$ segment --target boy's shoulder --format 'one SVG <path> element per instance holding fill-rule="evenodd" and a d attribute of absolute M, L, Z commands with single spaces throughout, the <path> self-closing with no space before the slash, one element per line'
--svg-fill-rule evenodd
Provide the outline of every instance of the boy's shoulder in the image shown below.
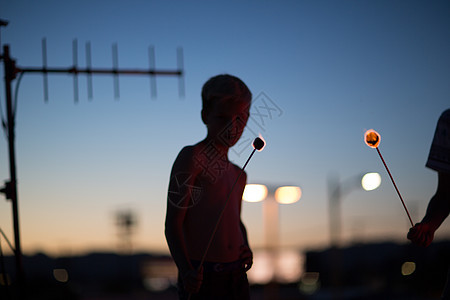
<path fill-rule="evenodd" d="M 198 143 L 194 145 L 189 145 L 182 148 L 178 154 L 178 155 L 174 163 L 174 167 L 176 166 L 180 168 L 185 169 L 191 170 L 195 167 L 195 163 L 202 150 L 202 146 Z"/>
<path fill-rule="evenodd" d="M 180 151 L 178 155 L 178 159 L 190 160 L 199 155 L 200 152 L 201 154 L 202 148 L 202 147 L 199 142 L 198 144 L 192 145 L 184 146 Z"/>
<path fill-rule="evenodd" d="M 217 170 L 217 172 L 223 175 L 227 174 L 233 176 L 238 172 L 242 171 L 240 167 L 229 161 L 227 157 L 218 155 L 210 145 L 203 142 L 200 142 L 196 144 L 183 147 L 180 151 L 173 166 L 176 171 L 190 172 L 191 174 L 206 173 L 215 178 L 215 176 L 220 174 L 211 174 L 212 170 Z M 244 179 L 246 176 L 245 172 L 242 173 Z M 205 173 L 205 170 L 210 171 Z"/>

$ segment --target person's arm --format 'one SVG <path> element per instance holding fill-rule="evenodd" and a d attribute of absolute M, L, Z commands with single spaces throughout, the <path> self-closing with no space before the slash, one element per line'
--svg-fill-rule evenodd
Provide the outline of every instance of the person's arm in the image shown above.
<path fill-rule="evenodd" d="M 195 269 L 190 262 L 184 238 L 182 226 L 186 208 L 175 207 L 172 203 L 168 203 L 165 226 L 165 235 L 169 248 L 171 254 L 178 268 L 184 284 L 184 287 L 188 293 L 193 293 L 198 292 L 202 282 L 202 273 Z"/>
<path fill-rule="evenodd" d="M 245 226 L 241 219 L 240 220 L 240 227 L 242 234 L 244 242 L 244 243 L 241 247 L 241 253 L 240 258 L 244 266 L 245 270 L 246 271 L 247 271 L 252 267 L 253 261 L 253 254 L 249 245 L 249 244 L 246 227 Z M 241 182 L 243 186 L 242 191 L 246 188 L 245 187 L 247 180 L 247 176 L 245 172 L 242 174 L 244 175 Z M 241 212 L 242 204 L 242 195 L 241 197 L 241 201 L 239 209 Z"/>
<path fill-rule="evenodd" d="M 435 231 L 436 231 L 448 216 L 450 212 L 450 173 L 438 172 L 438 186 L 435 195 L 431 198 L 425 215 L 421 222 L 416 224 L 415 226 L 411 228 L 407 236 L 413 243 L 427 247 L 433 240 Z"/>
<path fill-rule="evenodd" d="M 169 184 L 166 215 L 165 226 L 165 236 L 171 254 L 180 272 L 187 292 L 194 293 L 198 291 L 201 285 L 202 278 L 202 274 L 193 267 L 189 259 L 187 248 L 183 232 L 183 225 L 188 208 L 190 199 L 189 195 L 195 179 L 195 175 L 189 167 L 189 154 L 182 150 L 174 163 Z"/>
<path fill-rule="evenodd" d="M 240 258 L 244 266 L 245 270 L 246 271 L 247 271 L 252 267 L 253 261 L 253 254 L 250 248 L 247 236 L 247 232 L 245 226 L 242 221 L 240 221 L 240 225 L 244 240 L 244 244 L 241 247 L 241 253 Z"/>
<path fill-rule="evenodd" d="M 435 231 L 437 230 L 450 213 L 450 173 L 446 173 L 438 172 L 438 187 L 436 193 L 430 201 L 427 210 L 426 214 L 422 222 L 429 223 Z"/>

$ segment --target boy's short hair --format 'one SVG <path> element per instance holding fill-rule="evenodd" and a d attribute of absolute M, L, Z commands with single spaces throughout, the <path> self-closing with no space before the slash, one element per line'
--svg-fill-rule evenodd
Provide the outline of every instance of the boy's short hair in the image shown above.
<path fill-rule="evenodd" d="M 244 101 L 250 104 L 252 97 L 252 95 L 249 89 L 243 81 L 237 77 L 227 74 L 223 74 L 212 77 L 203 85 L 201 96 L 202 96 L 202 102 L 203 110 L 208 111 L 215 102 L 222 99 L 232 99 L 235 101 Z"/>

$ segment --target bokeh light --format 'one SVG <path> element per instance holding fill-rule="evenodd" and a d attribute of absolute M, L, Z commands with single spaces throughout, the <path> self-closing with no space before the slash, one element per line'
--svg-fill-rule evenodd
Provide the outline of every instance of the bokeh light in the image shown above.
<path fill-rule="evenodd" d="M 415 262 L 412 262 L 408 261 L 403 263 L 401 268 L 401 272 L 403 276 L 408 276 L 414 273 L 416 266 Z"/>
<path fill-rule="evenodd" d="M 267 197 L 268 191 L 267 187 L 265 185 L 259 184 L 247 184 L 245 187 L 243 194 L 243 200 L 249 202 L 259 202 L 263 200 Z"/>
<path fill-rule="evenodd" d="M 253 251 L 253 265 L 251 269 L 247 272 L 249 282 L 252 284 L 266 284 L 270 282 L 274 275 L 275 271 L 272 262 L 271 257 L 269 253 L 265 251 Z"/>
<path fill-rule="evenodd" d="M 276 264 L 275 275 L 278 282 L 285 284 L 293 283 L 298 282 L 303 274 L 303 268 L 305 260 L 305 256 L 298 251 L 294 249 L 284 249 L 279 252 L 277 257 Z"/>
<path fill-rule="evenodd" d="M 279 187 L 275 192 L 275 198 L 278 203 L 283 204 L 289 204 L 297 202 L 301 197 L 302 193 L 300 187 L 294 186 L 282 186 L 284 187 Z"/>
<path fill-rule="evenodd" d="M 319 273 L 317 272 L 306 272 L 303 276 L 300 282 L 299 287 L 300 291 L 306 294 L 310 295 L 314 293 L 320 288 Z"/>
<path fill-rule="evenodd" d="M 375 190 L 376 189 L 380 186 L 381 182 L 381 177 L 379 173 L 367 173 L 362 177 L 361 184 L 364 190 L 369 191 Z"/>
<path fill-rule="evenodd" d="M 69 278 L 67 270 L 62 268 L 58 268 L 60 269 L 54 269 L 53 271 L 53 275 L 56 280 L 63 283 L 68 282 Z"/>

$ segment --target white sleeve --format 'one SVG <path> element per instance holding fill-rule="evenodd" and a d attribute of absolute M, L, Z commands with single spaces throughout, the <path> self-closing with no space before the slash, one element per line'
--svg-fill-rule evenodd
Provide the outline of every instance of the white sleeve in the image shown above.
<path fill-rule="evenodd" d="M 450 173 L 450 109 L 443 112 L 438 121 L 433 140 L 426 165 L 426 167 L 430 168 L 436 171 L 441 172 Z"/>

